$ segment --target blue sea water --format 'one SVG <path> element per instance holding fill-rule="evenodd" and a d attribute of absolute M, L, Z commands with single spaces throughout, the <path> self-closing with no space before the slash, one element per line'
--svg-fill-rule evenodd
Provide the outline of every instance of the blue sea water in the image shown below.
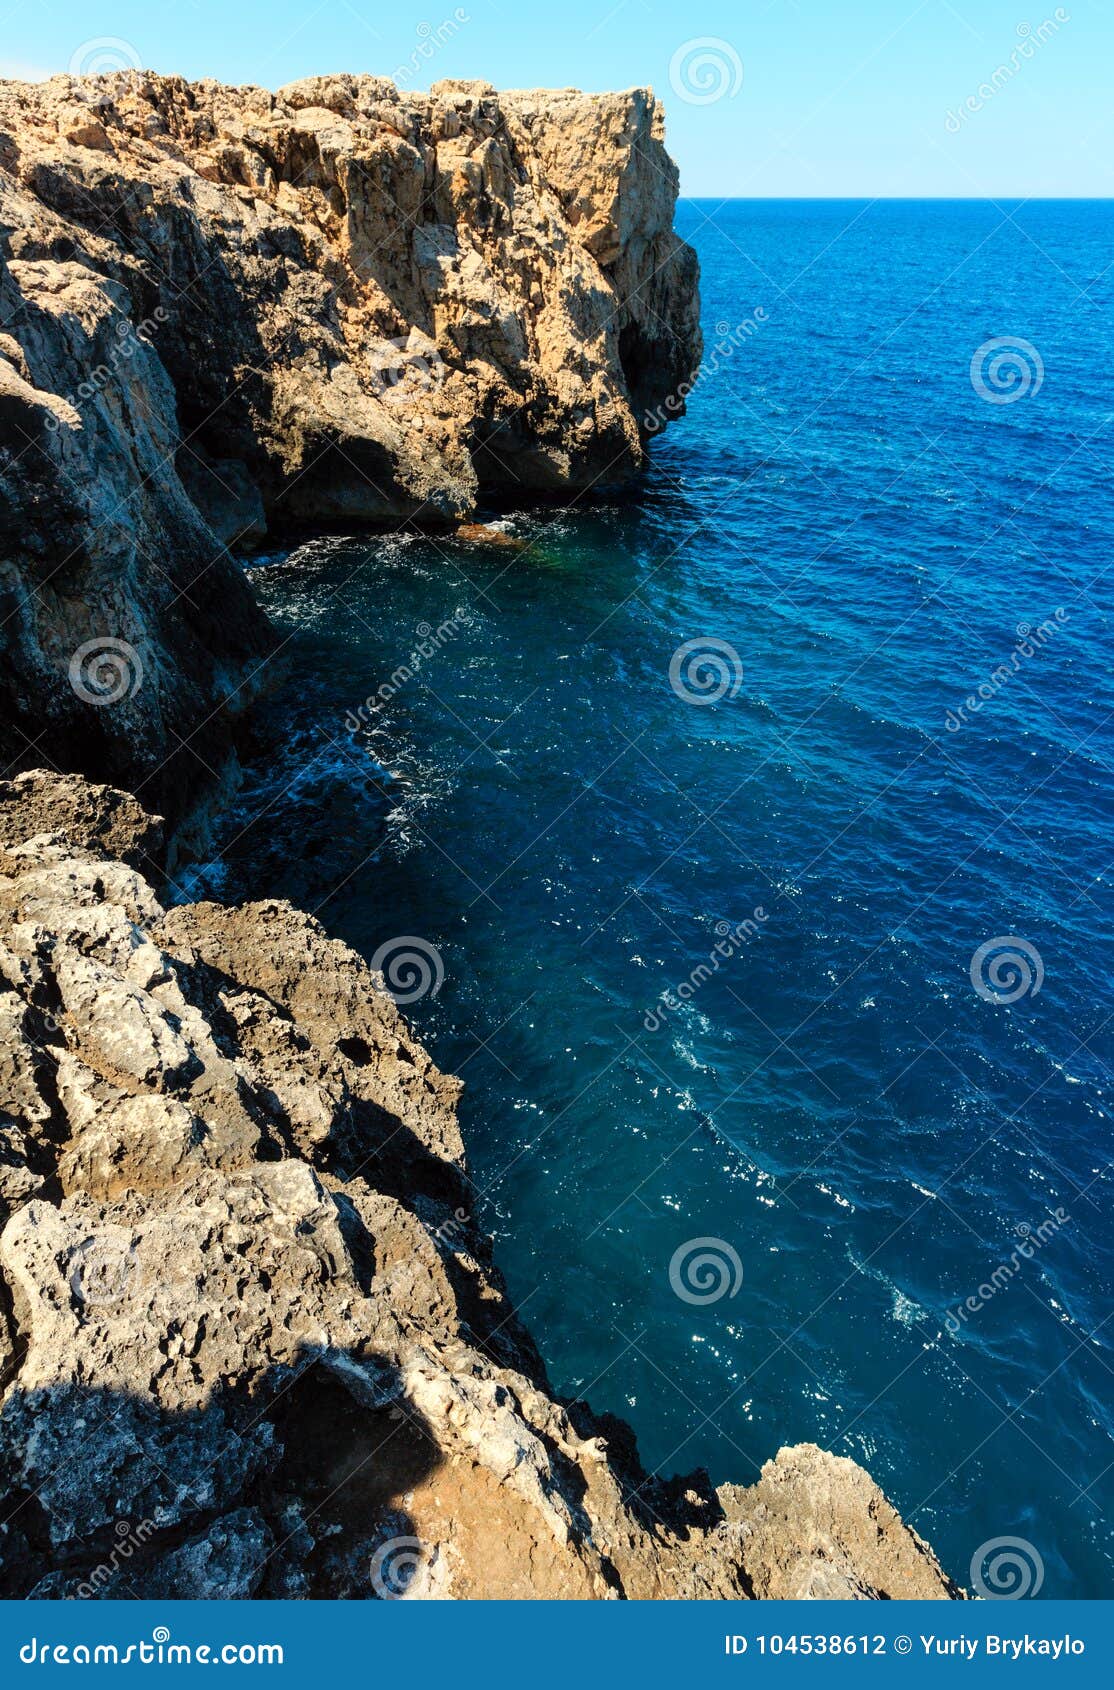
<path fill-rule="evenodd" d="M 630 1419 L 649 1467 L 748 1483 L 780 1445 L 808 1440 L 861 1461 L 961 1583 L 992 1539 L 1022 1539 L 1034 1595 L 1096 1597 L 1114 1592 L 1114 1370 L 1111 1071 L 1111 513 L 1112 213 L 1108 203 L 756 202 L 683 202 L 678 224 L 700 253 L 707 356 L 685 418 L 658 440 L 642 487 L 501 516 L 527 550 L 485 550 L 418 535 L 320 539 L 252 568 L 260 599 L 287 635 L 296 679 L 275 705 L 282 737 L 250 775 L 218 884 L 248 854 L 255 891 L 290 892 L 369 956 L 407 935 L 436 950 L 445 978 L 406 1010 L 440 1063 L 468 1082 L 462 1116 L 481 1220 L 558 1389 Z M 456 617 L 412 679 L 355 718 L 424 636 Z M 674 655 L 700 641 L 711 661 Z"/>

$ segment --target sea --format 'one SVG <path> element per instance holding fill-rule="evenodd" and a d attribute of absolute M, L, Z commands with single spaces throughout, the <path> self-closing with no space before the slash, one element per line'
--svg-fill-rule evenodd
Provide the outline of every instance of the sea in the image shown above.
<path fill-rule="evenodd" d="M 1114 215 L 1109 202 L 682 201 L 677 226 L 701 256 L 705 360 L 637 486 L 595 489 L 562 505 L 506 502 L 480 512 L 512 545 L 477 545 L 417 532 L 321 536 L 250 562 L 251 581 L 282 637 L 289 679 L 258 720 L 241 791 L 210 860 L 185 874 L 180 896 L 288 895 L 377 964 L 436 1061 L 465 1080 L 462 1121 L 479 1220 L 558 1391 L 629 1420 L 648 1470 L 749 1485 L 780 1447 L 809 1441 L 862 1463 L 959 1584 L 993 1597 L 1104 1597 L 1114 1592 L 1114 1136 L 1112 883 Z"/>

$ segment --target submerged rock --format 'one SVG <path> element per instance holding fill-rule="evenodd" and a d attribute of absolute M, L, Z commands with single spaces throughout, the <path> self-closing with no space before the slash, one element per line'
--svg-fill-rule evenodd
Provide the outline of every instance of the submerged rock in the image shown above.
<path fill-rule="evenodd" d="M 0 796 L 0 1215 L 6 1389 L 0 1409 L 0 1469 L 8 1502 L 0 1542 L 0 1588 L 14 1596 L 469 1598 L 947 1597 L 959 1594 L 862 1468 L 807 1445 L 781 1451 L 751 1488 L 713 1487 L 701 1473 L 666 1484 L 642 1472 L 628 1427 L 555 1398 L 477 1230 L 455 1113 L 460 1083 L 436 1070 L 363 960 L 284 902 L 163 909 L 149 881 L 118 858 L 122 812 L 147 837 L 123 794 L 58 781 L 55 830 L 39 832 L 54 778 L 41 772 Z"/>
<path fill-rule="evenodd" d="M 524 539 L 507 532 L 492 524 L 472 522 L 459 524 L 455 531 L 455 537 L 465 543 L 512 550 L 527 550 L 528 542 Z"/>

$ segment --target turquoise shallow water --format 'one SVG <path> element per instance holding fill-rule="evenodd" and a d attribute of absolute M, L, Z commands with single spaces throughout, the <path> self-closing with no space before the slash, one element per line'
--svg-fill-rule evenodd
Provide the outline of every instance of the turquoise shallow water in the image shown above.
<path fill-rule="evenodd" d="M 980 1544 L 1019 1537 L 1040 1557 L 1043 1596 L 1110 1595 L 1114 1482 L 1110 1056 L 1111 480 L 1111 210 L 1106 204 L 685 203 L 680 221 L 701 252 L 708 359 L 685 420 L 655 443 L 653 468 L 638 491 L 503 517 L 527 551 L 484 551 L 418 536 L 318 540 L 252 569 L 263 604 L 289 635 L 295 680 L 276 704 L 220 863 L 202 876 L 223 890 L 287 891 L 369 955 L 407 934 L 437 951 L 444 981 L 407 1010 L 440 1062 L 467 1080 L 464 1121 L 479 1212 L 558 1389 L 630 1418 L 649 1466 L 747 1482 L 781 1443 L 809 1440 L 861 1459 L 963 1583 Z M 454 618 L 414 676 L 363 716 L 354 715 L 424 637 Z M 724 1271 L 684 1263 L 701 1238 Z M 712 667 L 674 654 L 712 640 Z"/>

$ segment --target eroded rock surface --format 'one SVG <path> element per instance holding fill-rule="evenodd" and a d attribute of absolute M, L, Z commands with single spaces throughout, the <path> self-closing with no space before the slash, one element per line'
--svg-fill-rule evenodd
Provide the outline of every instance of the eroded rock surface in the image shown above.
<path fill-rule="evenodd" d="M 30 767 L 47 753 L 63 766 L 142 786 L 149 805 L 180 811 L 182 789 L 206 783 L 234 720 L 258 688 L 273 641 L 225 546 L 259 538 L 275 523 L 457 522 L 485 489 L 569 491 L 629 476 L 643 464 L 645 418 L 693 372 L 700 355 L 694 254 L 671 231 L 678 179 L 663 144 L 662 110 L 646 90 L 591 96 L 571 90 L 498 94 L 485 82 L 439 82 L 429 94 L 403 94 L 383 77 L 320 76 L 271 92 L 137 72 L 32 85 L 0 82 L 0 586 L 7 651 L 0 672 L 0 751 Z"/>
<path fill-rule="evenodd" d="M 99 806 L 111 844 L 148 833 L 124 796 L 38 774 L 0 794 L 0 1265 L 5 1395 L 0 1410 L 0 1588 L 9 1595 L 418 1598 L 945 1597 L 955 1594 L 927 1546 L 907 1529 L 864 1471 L 807 1445 L 781 1451 L 752 1488 L 647 1478 L 625 1425 L 554 1397 L 475 1225 L 455 1113 L 460 1083 L 438 1072 L 362 960 L 286 903 L 163 908 L 147 879 L 99 845 L 92 819 Z M 56 829 L 40 831 L 52 783 Z"/>

